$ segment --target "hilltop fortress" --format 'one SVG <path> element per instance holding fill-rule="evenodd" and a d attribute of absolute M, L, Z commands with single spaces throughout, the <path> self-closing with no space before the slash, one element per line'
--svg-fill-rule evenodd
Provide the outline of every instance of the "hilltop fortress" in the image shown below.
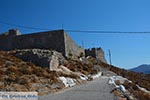
<path fill-rule="evenodd" d="M 67 57 L 71 56 L 74 57 L 78 57 L 82 55 L 88 56 L 92 56 L 101 60 L 103 57 L 104 59 L 104 53 L 102 49 L 100 48 L 94 48 L 90 50 L 90 49 L 85 50 L 77 45 L 69 36 L 64 30 L 57 30 L 42 32 L 27 34 L 23 34 L 23 35 L 19 32 L 20 31 L 16 29 L 12 29 L 7 32 L 3 34 L 0 35 L 0 50 L 7 50 L 24 49 L 42 49 L 55 50 L 61 53 L 65 56 Z"/>
<path fill-rule="evenodd" d="M 84 49 L 79 47 L 80 46 L 76 45 L 74 41 L 68 36 L 64 30 L 58 30 L 43 32 L 34 33 L 30 34 L 25 34 L 21 35 L 21 33 L 17 30 L 11 29 L 13 30 L 8 30 L 10 31 L 4 34 L 0 35 L 0 50 L 5 50 L 22 49 L 34 49 L 32 48 L 44 49 L 55 50 L 62 53 L 63 55 L 68 57 L 70 55 L 74 56 L 78 56 L 81 54 L 79 53 L 84 53 Z"/>

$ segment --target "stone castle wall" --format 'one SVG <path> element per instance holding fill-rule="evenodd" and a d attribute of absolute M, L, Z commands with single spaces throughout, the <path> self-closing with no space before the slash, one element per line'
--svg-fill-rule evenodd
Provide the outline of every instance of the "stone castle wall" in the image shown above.
<path fill-rule="evenodd" d="M 93 49 L 85 49 L 85 57 L 90 56 L 97 58 L 96 57 L 95 48 L 91 48 Z"/>
<path fill-rule="evenodd" d="M 31 49 L 36 48 L 43 49 L 47 49 L 51 50 L 49 49 L 55 50 L 62 53 L 63 54 L 65 54 L 65 49 L 64 38 L 63 31 L 61 30 L 57 31 L 54 31 L 42 32 L 31 34 L 21 35 L 14 38 L 13 44 L 16 49 L 27 49 L 25 48 Z"/>
<path fill-rule="evenodd" d="M 85 52 L 85 54 L 86 58 L 87 56 L 91 56 L 96 58 L 106 63 L 105 55 L 103 49 L 101 48 L 94 48 L 90 49 L 86 49 Z"/>
<path fill-rule="evenodd" d="M 10 50 L 14 48 L 13 43 L 14 39 L 17 35 L 17 33 L 16 35 L 17 31 L 13 32 L 12 31 L 11 29 L 10 31 L 4 34 L 1 34 L 0 37 L 0 50 Z"/>
<path fill-rule="evenodd" d="M 79 46 L 75 44 L 73 40 L 63 31 L 65 30 L 59 30 L 43 32 L 34 33 L 30 34 L 26 34 L 22 35 L 18 34 L 19 33 L 18 30 L 10 30 L 8 33 L 0 35 L 0 50 L 5 50 L 22 49 L 35 49 L 33 48 L 42 49 L 49 49 L 55 50 L 62 53 L 64 56 L 68 56 L 69 52 L 70 53 L 74 56 L 79 56 L 81 52 L 84 52 L 84 49 L 80 48 L 79 47 Z"/>
<path fill-rule="evenodd" d="M 73 41 L 70 37 L 70 36 L 65 33 L 64 35 L 65 39 L 65 46 L 66 56 L 70 56 L 68 55 L 73 54 L 73 56 L 80 56 L 82 52 L 83 56 L 85 53 L 84 54 L 84 49 L 80 47 L 74 42 Z"/>

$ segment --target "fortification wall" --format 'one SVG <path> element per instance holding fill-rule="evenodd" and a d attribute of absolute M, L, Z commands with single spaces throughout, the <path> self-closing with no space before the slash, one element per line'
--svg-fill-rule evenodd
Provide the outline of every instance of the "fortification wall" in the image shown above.
<path fill-rule="evenodd" d="M 62 53 L 64 56 L 65 54 L 65 49 L 64 38 L 63 31 L 61 30 L 57 31 L 54 31 L 42 32 L 31 34 L 24 35 L 18 36 L 14 38 L 13 44 L 16 49 L 26 49 L 26 48 L 30 49 L 34 48 L 45 49 L 50 49 L 48 50 L 52 49 Z"/>
<path fill-rule="evenodd" d="M 97 58 L 96 57 L 96 53 L 95 48 L 91 48 L 93 49 L 85 49 L 85 57 L 90 56 Z"/>
<path fill-rule="evenodd" d="M 96 58 L 104 62 L 106 62 L 105 56 L 104 52 L 102 48 L 96 48 Z"/>
<path fill-rule="evenodd" d="M 105 56 L 104 52 L 102 48 L 93 48 L 91 49 L 87 49 L 86 48 L 85 53 L 86 58 L 87 56 L 91 56 L 96 58 L 104 62 L 106 62 Z"/>
<path fill-rule="evenodd" d="M 80 56 L 81 53 L 85 54 L 84 53 L 84 49 L 80 48 L 64 31 L 65 30 L 58 30 L 43 32 L 28 34 L 20 35 L 18 30 L 11 30 L 5 34 L 1 35 L 0 36 L 0 50 L 5 50 L 22 49 L 49 49 L 55 50 L 62 53 L 63 55 L 68 57 L 70 53 L 71 54 L 75 57 L 76 56 Z"/>
<path fill-rule="evenodd" d="M 9 41 L 12 41 L 11 38 L 9 38 L 3 35 L 3 37 L 1 34 L 0 39 L 0 50 L 9 50 L 12 45 L 11 44 Z"/>
<path fill-rule="evenodd" d="M 10 29 L 10 32 L 6 32 L 5 34 L 1 34 L 0 37 L 0 50 L 13 50 L 11 49 L 15 46 L 12 45 L 14 37 L 18 36 L 14 34 L 13 35 Z M 9 33 L 10 33 L 10 34 L 9 35 Z"/>
<path fill-rule="evenodd" d="M 70 35 L 67 35 L 64 31 L 65 43 L 65 51 L 67 58 L 71 53 L 72 56 L 77 57 L 81 55 L 82 52 L 84 56 L 85 53 L 84 52 L 84 49 L 78 46 L 69 36 Z"/>

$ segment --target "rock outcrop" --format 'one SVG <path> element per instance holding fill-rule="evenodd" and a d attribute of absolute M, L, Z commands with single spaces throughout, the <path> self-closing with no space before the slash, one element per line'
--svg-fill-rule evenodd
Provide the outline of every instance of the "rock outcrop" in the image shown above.
<path fill-rule="evenodd" d="M 4 51 L 0 51 L 0 90 L 3 91 L 37 91 L 39 95 L 44 95 L 50 93 L 56 92 L 60 90 L 65 88 L 67 83 L 68 86 L 73 86 L 77 84 L 81 84 L 79 83 L 82 82 L 82 78 L 81 80 L 80 77 L 82 74 L 83 73 L 79 73 L 73 72 L 64 66 L 58 66 L 58 68 L 53 68 L 53 70 L 51 70 L 37 66 L 30 62 L 25 62 L 20 59 L 19 59 L 12 55 L 12 54 L 16 54 L 19 52 L 13 51 L 6 52 Z M 27 53 L 28 50 L 24 51 L 22 50 L 19 55 L 21 55 L 21 53 Z M 59 77 L 63 77 L 64 80 L 59 79 L 61 78 Z M 65 79 L 66 81 L 66 84 L 64 82 Z M 58 58 L 59 60 L 59 56 L 57 56 Z M 31 49 L 30 53 L 32 51 Z M 37 57 L 36 55 L 35 57 Z M 61 63 L 60 61 L 59 63 Z M 37 54 L 37 51 L 36 52 Z"/>
<path fill-rule="evenodd" d="M 14 55 L 18 58 L 22 59 L 23 61 L 30 62 L 35 63 L 33 64 L 46 68 L 50 68 L 48 69 L 53 70 L 57 69 L 58 66 L 64 64 L 66 61 L 64 57 L 63 57 L 61 53 L 59 53 L 56 51 L 51 50 L 35 49 L 24 49 L 22 50 L 17 50 L 15 54 Z"/>

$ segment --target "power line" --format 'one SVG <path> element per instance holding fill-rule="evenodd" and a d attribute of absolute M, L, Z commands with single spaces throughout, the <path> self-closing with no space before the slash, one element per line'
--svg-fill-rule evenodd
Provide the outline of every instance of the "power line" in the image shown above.
<path fill-rule="evenodd" d="M 64 30 L 67 32 L 76 32 L 89 33 L 120 33 L 118 34 L 122 33 L 123 35 L 123 33 L 130 34 L 150 34 L 150 32 L 148 31 L 142 32 L 134 31 L 136 32 L 126 31 L 102 31 L 88 30 Z"/>
<path fill-rule="evenodd" d="M 142 31 L 144 32 L 140 31 L 132 31 L 134 32 L 130 31 L 106 31 L 92 30 L 64 30 L 67 32 L 83 33 L 108 33 L 109 34 L 110 33 L 117 34 L 115 33 L 120 34 L 150 34 L 150 31 Z M 37 27 L 36 27 L 21 25 L 12 23 L 8 23 L 6 22 L 0 21 L 1 24 L 5 24 L 6 25 L 19 27 L 27 29 L 41 30 L 52 30 L 52 29 Z"/>
<path fill-rule="evenodd" d="M 28 29 L 41 30 L 49 30 L 51 29 L 44 28 L 34 27 L 22 25 L 10 23 L 0 21 L 1 24 L 5 24 L 6 25 L 19 27 L 23 28 Z"/>

